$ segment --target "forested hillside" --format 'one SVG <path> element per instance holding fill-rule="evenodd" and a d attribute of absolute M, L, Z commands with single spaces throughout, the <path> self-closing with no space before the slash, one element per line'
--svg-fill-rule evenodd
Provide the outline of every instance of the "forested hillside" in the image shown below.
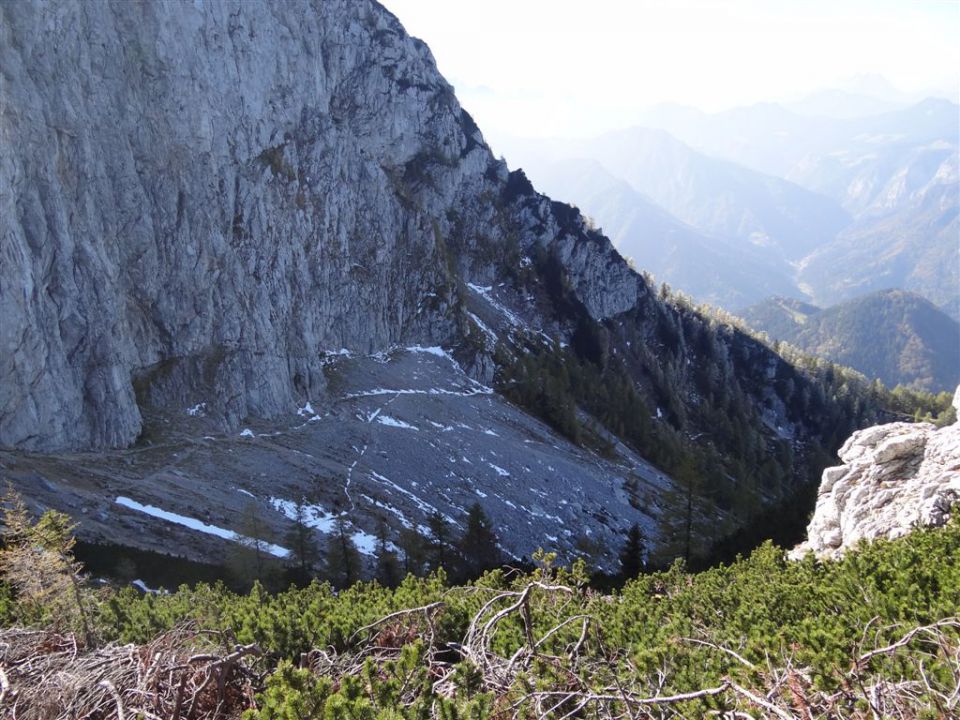
<path fill-rule="evenodd" d="M 885 418 L 884 393 L 848 370 L 793 365 L 763 342 L 714 317 L 632 268 L 577 209 L 539 193 L 525 175 L 494 155 L 426 48 L 378 3 L 351 0 L 137 5 L 40 1 L 0 5 L 9 91 L 19 115 L 10 128 L 10 212 L 1 213 L 0 303 L 9 352 L 0 353 L 0 450 L 3 475 L 38 509 L 55 508 L 84 519 L 81 539 L 223 563 L 242 538 L 255 538 L 278 558 L 291 555 L 287 537 L 304 523 L 325 544 L 349 537 L 371 571 L 380 546 L 402 549 L 409 530 L 425 528 L 436 513 L 461 535 L 475 502 L 482 502 L 508 555 L 522 559 L 550 535 L 564 560 L 604 555 L 606 567 L 616 562 L 615 546 L 638 523 L 660 557 L 706 557 L 715 543 L 776 506 L 801 526 L 811 504 L 800 502 L 849 432 Z M 799 242 L 834 233 L 842 212 L 833 203 L 787 183 L 705 158 L 670 144 L 709 187 L 734 183 L 742 200 L 728 213 L 721 201 L 709 213 L 725 226 L 782 232 Z M 115 74 L 88 73 L 90 66 L 123 68 Z"/>
<path fill-rule="evenodd" d="M 878 378 L 889 387 L 904 385 L 931 392 L 952 391 L 960 381 L 960 325 L 920 295 L 902 290 L 883 290 L 823 309 L 791 299 L 774 298 L 746 309 L 740 314 L 751 327 L 768 334 L 772 338 L 790 343 L 807 352 L 856 369 L 870 378 Z"/>

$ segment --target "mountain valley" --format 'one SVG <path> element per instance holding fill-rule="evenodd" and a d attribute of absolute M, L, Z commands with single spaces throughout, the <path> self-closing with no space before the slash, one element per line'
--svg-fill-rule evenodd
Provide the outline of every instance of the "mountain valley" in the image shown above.
<path fill-rule="evenodd" d="M 762 104 L 711 114 L 677 106 L 656 107 L 639 116 L 639 126 L 587 140 L 500 139 L 512 162 L 525 168 L 537 184 L 582 208 L 607 229 L 626 255 L 639 244 L 628 220 L 636 213 L 650 217 L 649 203 L 706 235 L 698 244 L 712 246 L 706 255 L 696 251 L 683 254 L 684 262 L 665 260 L 675 256 L 675 241 L 666 233 L 662 252 L 647 266 L 657 278 L 695 298 L 735 313 L 760 298 L 756 294 L 772 284 L 785 288 L 771 293 L 826 306 L 883 289 L 898 288 L 918 292 L 955 319 L 960 295 L 960 223 L 960 181 L 957 174 L 960 107 L 944 99 L 928 99 L 904 108 L 843 119 L 798 113 L 776 104 Z M 742 268 L 752 279 L 727 267 Z M 719 263 L 707 260 L 709 255 L 721 256 Z M 589 171 L 575 167 L 595 163 Z"/>
<path fill-rule="evenodd" d="M 762 343 L 693 309 L 685 299 L 649 285 L 575 209 L 538 194 L 525 176 L 493 158 L 478 129 L 436 70 L 428 49 L 376 3 L 252 5 L 229 17 L 221 4 L 183 9 L 157 5 L 149 14 L 75 2 L 4 6 L 4 58 L 14 110 L 3 129 L 5 146 L 21 149 L 3 165 L 4 199 L 0 421 L 4 476 L 36 507 L 79 508 L 83 535 L 210 559 L 244 536 L 245 514 L 281 537 L 291 524 L 283 501 L 312 505 L 318 523 L 335 513 L 362 545 L 385 522 L 388 543 L 435 510 L 458 524 L 469 499 L 478 498 L 504 528 L 504 548 L 515 557 L 534 552 L 545 536 L 567 557 L 578 555 L 577 539 L 592 532 L 614 547 L 632 524 L 640 523 L 655 548 L 707 552 L 711 542 L 813 482 L 834 448 L 851 430 L 883 416 L 884 399 L 849 373 L 795 368 Z M 843 212 L 804 191 L 698 159 L 709 172 L 732 172 L 757 191 L 824 204 L 834 226 Z M 582 500 L 549 490 L 574 478 L 594 489 Z M 89 85 L 81 101 L 68 100 L 72 72 Z M 786 209 L 772 220 L 800 232 Z M 65 20 L 53 27 L 41 23 L 49 12 Z M 258 59 L 269 53 L 286 61 L 266 66 Z M 83 69 L 123 66 L 121 75 Z M 78 41 L 93 34 L 105 40 L 97 46 Z M 141 85 L 144 75 L 165 78 L 163 83 Z M 436 357 L 410 348 L 443 348 Z"/>
<path fill-rule="evenodd" d="M 0 0 L 0 717 L 21 720 L 615 720 L 817 718 L 929 720 L 960 713 L 960 194 L 957 103 L 923 94 L 955 51 L 939 4 L 865 4 L 849 17 L 834 4 L 680 0 L 669 3 L 456 4 L 398 0 L 192 0 Z M 716 112 L 642 102 L 690 97 L 705 108 L 732 97 L 793 97 Z M 867 71 L 892 64 L 918 75 L 906 93 Z M 507 128 L 532 127 L 533 140 L 483 134 L 512 112 Z M 853 80 L 813 91 L 805 84 L 853 72 Z M 548 137 L 554 127 L 592 128 L 573 140 Z"/>

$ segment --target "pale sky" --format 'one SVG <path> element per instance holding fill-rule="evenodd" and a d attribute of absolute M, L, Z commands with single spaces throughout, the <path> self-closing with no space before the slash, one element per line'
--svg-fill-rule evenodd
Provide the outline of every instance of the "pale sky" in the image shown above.
<path fill-rule="evenodd" d="M 687 104 L 711 111 L 757 102 L 797 99 L 816 89 L 847 86 L 855 75 L 880 75 L 906 93 L 957 95 L 960 78 L 960 0 L 479 0 L 380 0 L 401 20 L 408 32 L 428 42 L 443 74 L 455 86 L 458 97 L 487 135 L 586 135 L 628 125 L 639 108 L 665 102 Z"/>

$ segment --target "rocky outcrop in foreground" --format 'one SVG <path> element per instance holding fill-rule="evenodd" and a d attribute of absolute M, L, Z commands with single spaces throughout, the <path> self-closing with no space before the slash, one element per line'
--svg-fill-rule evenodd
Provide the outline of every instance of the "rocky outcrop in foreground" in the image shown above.
<path fill-rule="evenodd" d="M 838 452 L 843 465 L 824 470 L 814 516 L 808 527 L 808 539 L 790 554 L 797 559 L 811 551 L 822 557 L 836 558 L 862 540 L 900 537 L 917 526 L 939 526 L 948 521 L 952 509 L 960 500 L 960 421 L 941 429 L 927 423 L 906 423 L 900 422 L 868 428 L 854 433 Z M 960 411 L 960 387 L 952 404 Z"/>

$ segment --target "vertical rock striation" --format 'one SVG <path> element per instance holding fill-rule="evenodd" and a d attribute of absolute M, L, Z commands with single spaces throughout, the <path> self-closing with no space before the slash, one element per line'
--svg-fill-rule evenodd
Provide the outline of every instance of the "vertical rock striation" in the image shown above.
<path fill-rule="evenodd" d="M 272 3 L 149 3 L 44 0 L 0 6 L 0 65 L 3 69 L 0 180 L 0 445 L 37 449 L 124 446 L 141 431 L 141 404 L 179 402 L 199 383 L 221 402 L 217 412 L 234 424 L 247 414 L 277 414 L 323 384 L 318 361 L 320 349 L 345 347 L 368 352 L 402 341 L 443 342 L 453 338 L 455 293 L 438 240 L 447 209 L 473 205 L 483 186 L 506 176 L 438 73 L 426 45 L 407 36 L 395 18 L 374 3 L 333 0 Z M 430 291 L 437 299 L 427 307 L 420 301 Z"/>

